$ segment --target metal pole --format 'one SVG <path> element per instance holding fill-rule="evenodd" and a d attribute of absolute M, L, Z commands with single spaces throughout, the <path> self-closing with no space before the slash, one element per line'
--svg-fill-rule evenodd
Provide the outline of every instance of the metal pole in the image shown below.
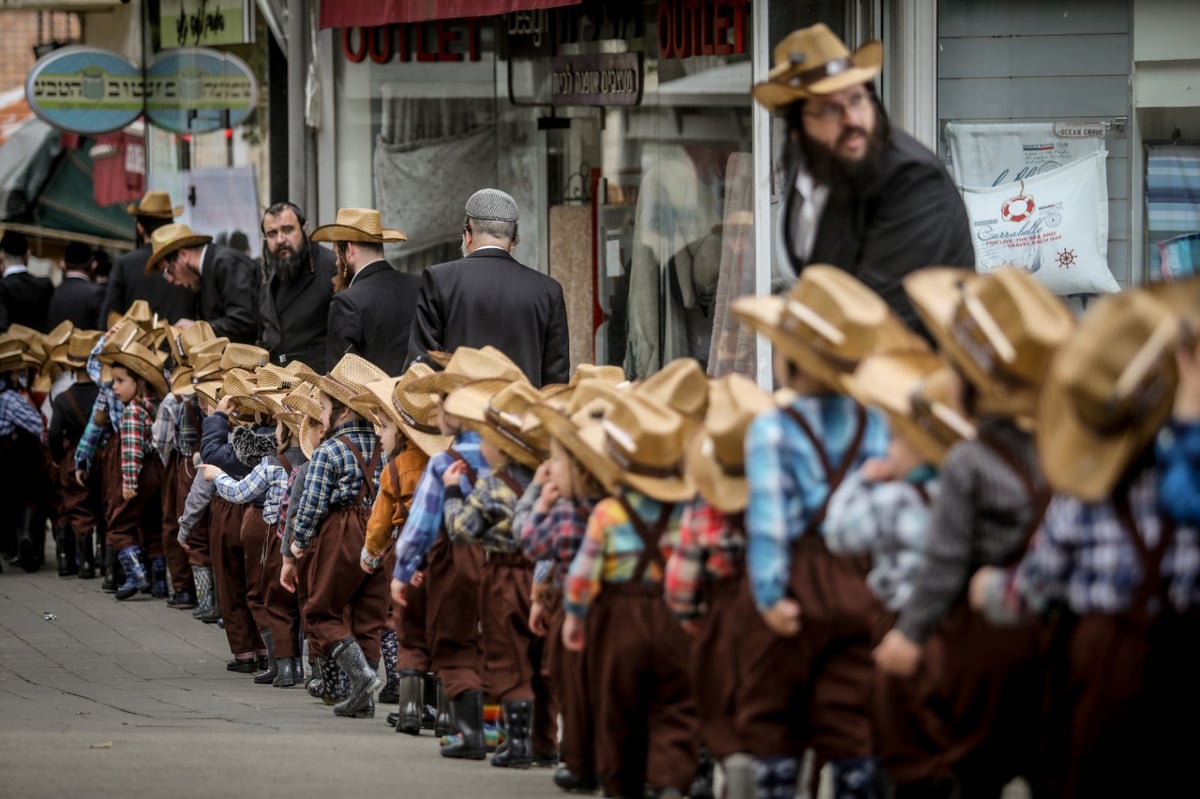
<path fill-rule="evenodd" d="M 772 249 L 771 186 L 771 121 L 769 112 L 760 104 L 751 100 L 752 122 L 753 180 L 755 267 L 755 294 L 770 295 Z M 768 8 L 770 0 L 754 0 L 752 8 L 752 81 L 756 83 L 766 79 L 771 49 Z M 759 385 L 769 392 L 773 387 L 772 355 L 769 341 L 760 334 L 757 338 L 756 379 Z"/>
<path fill-rule="evenodd" d="M 307 38 L 305 4 L 299 0 L 289 0 L 286 17 L 287 43 L 287 110 L 288 200 L 299 203 L 305 202 L 307 194 L 306 185 L 308 175 L 305 116 L 305 93 Z"/>

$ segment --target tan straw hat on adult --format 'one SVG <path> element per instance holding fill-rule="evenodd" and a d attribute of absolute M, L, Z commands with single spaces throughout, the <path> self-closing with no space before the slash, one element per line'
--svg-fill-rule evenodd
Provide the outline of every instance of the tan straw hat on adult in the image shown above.
<path fill-rule="evenodd" d="M 138 203 L 127 205 L 126 210 L 130 215 L 166 219 L 172 219 L 181 215 L 184 209 L 182 205 L 172 207 L 169 194 L 164 191 L 148 191 Z"/>
<path fill-rule="evenodd" d="M 767 337 L 776 348 L 798 365 L 804 374 L 831 389 L 841 391 L 843 378 L 852 372 L 863 358 L 889 346 L 880 336 L 883 331 L 894 329 L 888 307 L 882 299 L 848 272 L 832 266 L 817 264 L 806 267 L 790 290 L 783 296 L 749 296 L 736 299 L 730 309 L 744 324 Z"/>
<path fill-rule="evenodd" d="M 539 420 L 549 436 L 559 441 L 568 452 L 608 490 L 612 490 L 616 483 L 618 468 L 611 458 L 604 454 L 604 435 L 601 423 L 624 392 L 605 379 L 584 379 L 577 384 L 569 403 L 564 406 L 557 403 L 555 398 L 544 400 L 530 409 L 531 416 Z"/>
<path fill-rule="evenodd" d="M 380 211 L 372 209 L 342 208 L 338 210 L 335 223 L 321 226 L 315 229 L 309 239 L 318 242 L 359 242 L 378 243 L 401 242 L 407 240 L 407 236 L 401 231 L 382 227 Z"/>
<path fill-rule="evenodd" d="M 959 406 L 954 395 L 957 378 L 949 367 L 938 355 L 931 353 L 876 354 L 863 360 L 853 375 L 844 382 L 848 393 L 860 403 L 878 408 L 885 412 L 894 431 L 908 441 L 926 463 L 939 466 L 947 450 L 958 441 L 975 438 L 975 427 Z"/>
<path fill-rule="evenodd" d="M 1037 396 L 1055 352 L 1067 340 L 1075 328 L 1075 320 L 1069 309 L 1027 271 L 1006 267 L 981 275 L 959 269 L 933 267 L 910 274 L 904 281 L 905 290 L 946 358 L 962 372 L 979 393 L 979 410 L 1011 416 L 1032 415 L 1037 407 Z"/>
<path fill-rule="evenodd" d="M 1038 404 L 1037 443 L 1039 462 L 1052 489 L 1092 502 L 1105 498 L 1134 458 L 1148 446 L 1170 415 L 1175 397 L 1178 375 L 1175 354 L 1185 330 L 1178 313 L 1149 292 L 1134 290 L 1104 297 L 1094 303 L 1083 318 L 1077 332 L 1055 354 Z M 1200 283 L 1192 283 L 1192 304 L 1200 304 Z"/>
<path fill-rule="evenodd" d="M 207 235 L 194 233 L 189 226 L 181 223 L 171 223 L 155 230 L 151 235 L 152 252 L 145 266 L 145 275 L 151 275 L 161 271 L 160 263 L 162 259 L 181 249 L 204 246 L 212 242 L 212 237 Z"/>
<path fill-rule="evenodd" d="M 428 393 L 447 394 L 468 383 L 486 380 L 496 380 L 505 382 L 528 381 L 520 367 L 497 348 L 487 345 L 482 348 L 458 347 L 442 371 L 429 373 L 411 385 L 409 390 Z"/>
<path fill-rule="evenodd" d="M 167 394 L 168 388 L 163 372 L 163 355 L 147 347 L 132 337 L 111 348 L 101 351 L 97 357 L 100 361 L 122 366 L 144 380 L 149 388 L 160 398 Z"/>
<path fill-rule="evenodd" d="M 628 391 L 620 393 L 601 425 L 603 433 L 602 452 L 616 467 L 616 483 L 629 487 L 661 502 L 681 502 L 691 499 L 696 494 L 683 475 L 683 461 L 685 445 L 685 421 L 683 416 L 653 400 Z"/>
<path fill-rule="evenodd" d="M 685 357 L 671 361 L 659 371 L 633 386 L 633 390 L 683 415 L 691 422 L 698 423 L 704 419 L 708 400 L 708 381 L 698 361 L 692 358 Z"/>
<path fill-rule="evenodd" d="M 369 383 L 387 379 L 388 375 L 381 369 L 357 354 L 349 353 L 342 357 L 329 373 L 317 379 L 316 384 L 321 391 L 349 408 L 354 399 L 365 392 L 365 386 Z"/>
<path fill-rule="evenodd" d="M 739 374 L 730 374 L 713 382 L 709 390 L 708 408 L 703 425 L 689 440 L 685 452 L 685 474 L 692 488 L 717 510 L 729 514 L 744 510 L 750 497 L 745 472 L 744 444 L 746 431 L 756 415 L 774 406 L 772 398 L 753 381 Z"/>
<path fill-rule="evenodd" d="M 864 84 L 875 79 L 880 73 L 883 61 L 882 43 L 876 40 L 868 41 L 852 54 L 841 40 L 823 22 L 794 31 L 774 47 L 774 64 L 768 73 L 767 80 L 752 87 L 752 96 L 772 113 L 798 100 L 814 96 L 829 95 L 857 84 Z"/>

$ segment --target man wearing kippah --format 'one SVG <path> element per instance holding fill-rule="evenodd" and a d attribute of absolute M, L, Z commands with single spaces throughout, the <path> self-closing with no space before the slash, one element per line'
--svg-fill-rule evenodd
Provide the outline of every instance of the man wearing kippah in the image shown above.
<path fill-rule="evenodd" d="M 508 193 L 488 187 L 475 192 L 467 201 L 463 232 L 463 258 L 425 268 L 410 336 L 408 362 L 428 357 L 428 352 L 450 352 L 460 346 L 494 346 L 518 364 L 534 386 L 569 382 L 569 339 L 564 298 L 560 284 L 551 277 L 521 264 L 511 254 L 518 242 L 518 205 Z"/>

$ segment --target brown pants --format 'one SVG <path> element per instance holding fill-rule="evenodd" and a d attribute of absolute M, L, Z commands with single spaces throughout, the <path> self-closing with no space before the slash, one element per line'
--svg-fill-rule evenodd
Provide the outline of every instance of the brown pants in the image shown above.
<path fill-rule="evenodd" d="M 283 560 L 281 550 L 281 538 L 269 531 L 264 541 L 266 561 L 260 570 L 259 592 L 262 597 L 267 615 L 268 627 L 271 631 L 276 658 L 299 657 L 300 603 L 297 594 L 291 593 L 281 585 L 279 579 Z"/>
<path fill-rule="evenodd" d="M 731 578 L 709 585 L 706 589 L 708 600 L 708 610 L 698 623 L 699 628 L 692 640 L 690 672 L 702 740 L 715 760 L 721 760 L 743 750 L 736 731 L 737 691 L 742 678 L 740 651 L 740 631 L 754 619 L 745 618 L 747 612 L 755 609 L 737 601 L 744 582 L 744 578 Z"/>
<path fill-rule="evenodd" d="M 189 566 L 213 569 L 213 562 L 210 530 L 213 513 L 211 503 L 192 530 L 188 540 L 188 547 L 187 551 Z M 175 489 L 178 499 L 181 514 L 195 476 L 195 470 L 190 461 L 184 459 L 177 470 Z"/>
<path fill-rule="evenodd" d="M 357 640 L 368 661 L 377 663 L 381 656 L 380 635 L 386 626 L 389 595 L 389 579 L 382 569 L 372 574 L 364 573 L 358 564 L 364 540 L 366 508 L 357 505 L 333 508 L 325 518 L 306 558 L 311 559 L 308 603 L 305 608 L 305 618 L 310 627 L 327 647 L 352 636 Z"/>
<path fill-rule="evenodd" d="M 59 512 L 58 523 L 69 528 L 75 538 L 80 538 L 89 534 L 99 522 L 103 527 L 103 510 L 100 492 L 101 481 L 96 470 L 89 474 L 84 486 L 80 486 L 75 478 L 74 448 L 71 448 L 63 457 L 57 467 L 58 481 Z"/>
<path fill-rule="evenodd" d="M 696 773 L 697 722 L 689 679 L 689 658 L 687 637 L 663 600 L 661 583 L 605 583 L 588 616 L 586 656 L 593 706 L 597 709 L 596 728 L 597 765 L 604 789 L 613 796 L 641 796 L 644 784 L 656 789 L 674 788 L 686 794 Z"/>
<path fill-rule="evenodd" d="M 248 587 L 245 561 L 242 545 L 241 529 L 243 517 L 243 508 L 215 496 L 210 505 L 210 545 L 212 549 L 212 565 L 221 613 L 228 642 L 232 653 L 238 655 L 261 650 L 263 646 L 256 623 L 247 602 Z"/>
<path fill-rule="evenodd" d="M 112 462 L 116 465 L 112 482 L 115 490 L 108 522 L 108 537 L 117 553 L 133 545 L 141 546 L 148 560 L 163 556 L 161 525 L 161 489 L 163 473 L 163 466 L 155 453 L 151 452 L 144 458 L 138 480 L 137 494 L 131 499 L 125 500 L 122 494 L 119 457 Z"/>
<path fill-rule="evenodd" d="M 398 635 L 399 649 L 397 665 L 398 670 L 411 669 L 426 672 L 431 671 L 431 660 L 427 636 L 427 591 L 426 584 L 423 580 L 420 585 L 408 585 L 405 594 L 406 605 L 394 607 L 394 625 Z M 385 565 L 382 569 L 390 578 L 391 573 Z"/>
<path fill-rule="evenodd" d="M 562 713 L 563 728 L 559 746 L 561 758 L 569 770 L 577 775 L 592 776 L 597 775 L 593 726 L 593 708 L 590 697 L 586 669 L 587 660 L 584 654 L 567 650 L 562 642 L 562 629 L 565 617 L 560 593 L 547 606 L 548 619 L 547 624 L 546 657 L 550 674 L 550 682 Z"/>
<path fill-rule="evenodd" d="M 485 553 L 485 560 L 481 576 L 479 592 L 479 611 L 482 633 L 481 641 L 484 667 L 482 677 L 486 694 L 498 701 L 533 700 L 533 682 L 535 673 L 540 672 L 541 648 L 540 639 L 533 635 L 528 626 L 533 564 L 520 554 L 504 555 Z"/>
<path fill-rule="evenodd" d="M 186 489 L 180 494 L 180 473 L 189 471 L 184 466 L 186 459 L 178 453 L 173 453 L 165 468 L 162 489 L 162 535 L 163 547 L 174 592 L 190 591 L 194 590 L 188 553 L 178 541 L 178 518 L 183 511 Z M 195 537 L 188 537 L 190 546 Z"/>
<path fill-rule="evenodd" d="M 90 474 L 98 475 L 102 509 L 106 525 L 114 512 L 115 506 L 123 501 L 122 496 L 120 473 L 120 450 L 119 437 L 114 433 L 110 433 L 108 441 L 99 449 Z M 106 529 L 106 543 L 112 545 L 111 537 Z"/>
<path fill-rule="evenodd" d="M 240 549 L 244 564 L 246 585 L 246 603 L 253 617 L 256 628 L 260 630 L 269 628 L 269 614 L 265 606 L 263 586 L 264 561 L 264 545 L 268 536 L 267 526 L 262 515 L 262 509 L 250 504 L 242 506 L 242 517 L 240 529 Z"/>
<path fill-rule="evenodd" d="M 433 619 L 431 653 L 434 670 L 441 679 L 447 696 L 452 700 L 468 690 L 482 690 L 480 649 L 478 629 L 478 598 L 483 559 L 480 547 L 454 545 L 442 530 L 428 555 L 429 564 L 426 571 L 428 611 L 427 619 Z"/>

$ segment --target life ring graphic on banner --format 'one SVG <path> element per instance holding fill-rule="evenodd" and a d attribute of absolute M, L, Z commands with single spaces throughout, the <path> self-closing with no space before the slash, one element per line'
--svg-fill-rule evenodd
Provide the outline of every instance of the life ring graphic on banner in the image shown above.
<path fill-rule="evenodd" d="M 1011 198 L 1005 201 L 1001 207 L 1001 215 L 1006 221 L 1015 222 L 1021 222 L 1027 219 L 1036 208 L 1035 202 L 1032 196 L 1022 194 Z"/>

